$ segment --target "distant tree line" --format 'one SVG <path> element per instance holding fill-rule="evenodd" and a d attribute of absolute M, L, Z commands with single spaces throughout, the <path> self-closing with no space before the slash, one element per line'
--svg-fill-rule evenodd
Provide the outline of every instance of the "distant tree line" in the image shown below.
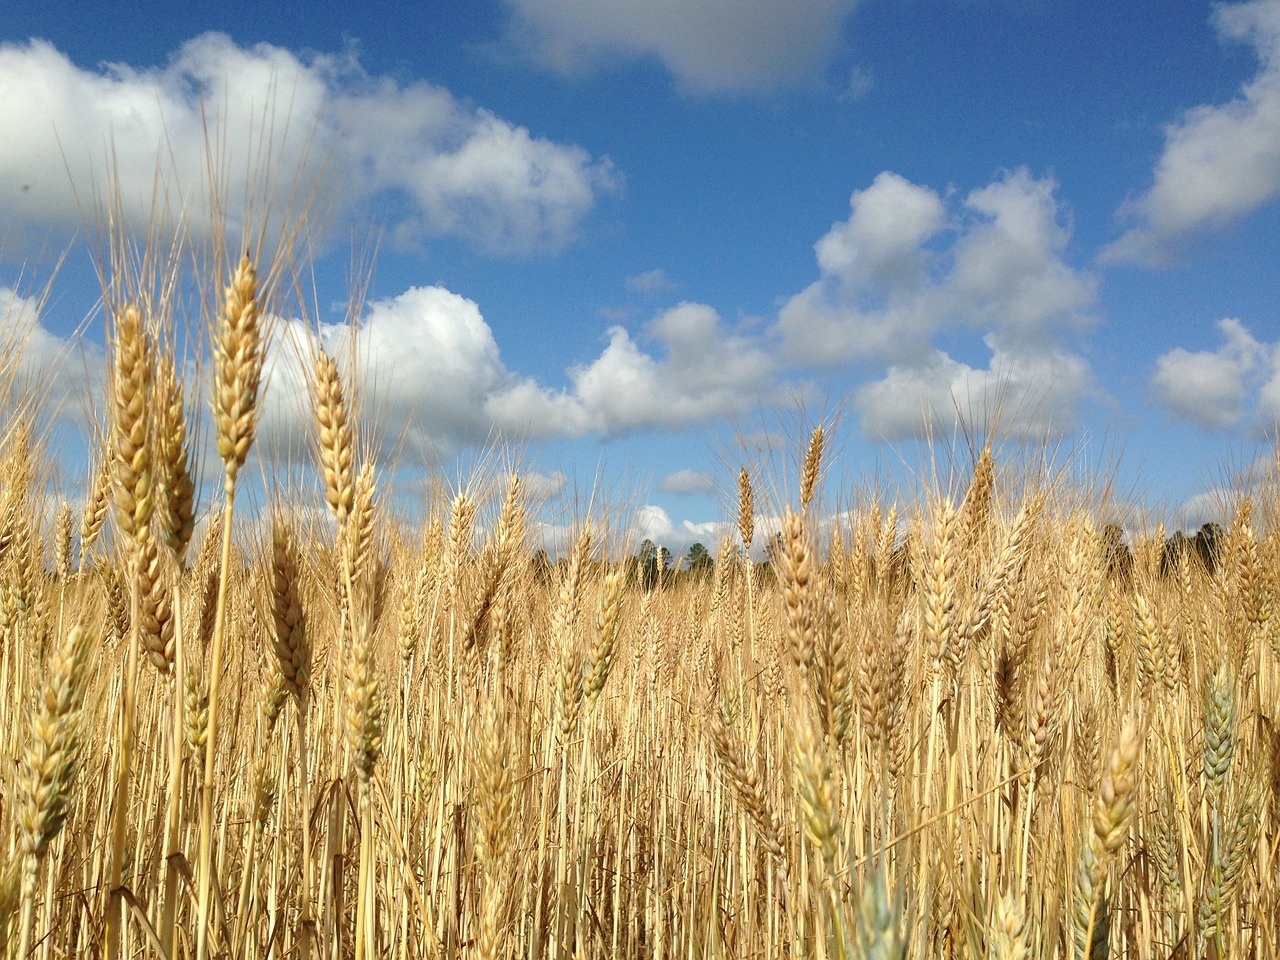
<path fill-rule="evenodd" d="M 1219 524 L 1210 522 L 1202 525 L 1192 537 L 1179 530 L 1165 538 L 1161 548 L 1159 569 L 1162 576 L 1173 576 L 1179 562 L 1184 559 L 1193 557 L 1199 560 L 1210 574 L 1214 573 L 1219 562 L 1219 553 L 1224 542 L 1225 532 Z M 1118 525 L 1109 524 L 1103 528 L 1101 536 L 1109 574 L 1122 579 L 1128 579 L 1132 572 L 1134 562 L 1132 552 L 1124 541 L 1124 532 Z"/>

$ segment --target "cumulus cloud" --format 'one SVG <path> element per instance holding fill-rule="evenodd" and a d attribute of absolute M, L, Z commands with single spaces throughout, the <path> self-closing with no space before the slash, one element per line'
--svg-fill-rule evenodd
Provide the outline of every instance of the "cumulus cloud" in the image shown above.
<path fill-rule="evenodd" d="M 51 332 L 42 321 L 42 299 L 37 296 L 22 296 L 10 286 L 0 286 L 0 385 L 6 395 L 0 398 L 0 404 L 11 411 L 21 404 L 32 403 L 56 415 L 79 419 L 103 407 L 105 360 L 101 348 L 76 336 L 65 338 Z"/>
<path fill-rule="evenodd" d="M 772 384 L 774 363 L 756 341 L 729 331 L 712 308 L 686 303 L 658 315 L 644 328 L 642 341 L 657 348 L 648 352 L 621 326 L 610 329 L 608 344 L 594 362 L 567 370 L 568 387 L 556 389 L 508 369 L 478 304 L 440 286 L 412 288 L 393 298 L 371 302 L 357 327 L 324 325 L 317 332 L 326 349 L 337 358 L 355 357 L 355 381 L 362 386 L 362 408 L 384 424 L 403 425 L 403 434 L 381 438 L 390 450 L 405 442 L 410 449 L 434 455 L 445 454 L 462 445 L 482 442 L 498 432 L 533 439 L 595 435 L 610 437 L 638 430 L 679 429 L 704 418 L 745 410 Z M 307 423 L 308 346 L 306 329 L 299 320 L 278 323 L 278 339 L 267 397 L 264 429 L 278 434 L 271 442 L 280 450 L 296 450 Z"/>
<path fill-rule="evenodd" d="M 1066 260 L 1070 230 L 1053 181 L 1019 168 L 968 194 L 958 204 L 891 172 L 880 173 L 868 188 L 852 193 L 850 218 L 836 224 L 814 245 L 820 278 L 782 306 L 775 332 L 792 361 L 822 367 L 888 365 L 884 376 L 856 392 L 868 435 L 895 437 L 955 426 L 958 411 L 969 422 L 990 423 L 997 415 L 1002 429 L 1030 437 L 1069 429 L 1076 402 L 1093 387 L 1087 362 L 1064 347 L 1063 338 L 1090 327 L 1098 285 L 1096 275 L 1072 267 Z M 956 360 L 936 346 L 939 335 L 964 330 L 981 330 L 992 357 L 985 370 Z"/>
<path fill-rule="evenodd" d="M 634 535 L 637 547 L 643 539 L 652 540 L 655 545 L 668 548 L 674 558 L 682 554 L 695 542 L 700 542 L 714 553 L 720 539 L 729 532 L 729 525 L 721 522 L 695 522 L 687 519 L 676 521 L 660 506 L 650 504 L 642 507 L 637 511 Z"/>
<path fill-rule="evenodd" d="M 181 212 L 201 226 L 209 214 L 207 128 L 232 222 L 245 213 L 233 206 L 246 197 L 307 195 L 324 175 L 323 199 L 338 216 L 362 206 L 384 215 L 398 241 L 415 244 L 439 236 L 458 237 L 491 254 L 527 254 L 566 245 L 601 193 L 617 188 L 619 178 L 607 160 L 596 160 L 578 146 L 555 143 L 452 96 L 447 90 L 424 82 L 408 84 L 366 74 L 353 54 L 301 56 L 266 43 L 241 48 L 223 34 L 207 33 L 184 44 L 163 67 L 143 69 L 117 63 L 86 71 L 45 41 L 0 44 L 0 115 L 9 134 L 0 145 L 0 232 L 13 245 L 83 226 L 83 206 L 104 181 L 108 156 L 113 156 L 125 220 L 138 227 Z M 159 215 L 151 202 L 158 174 L 162 185 Z"/>
<path fill-rule="evenodd" d="M 968 195 L 964 206 L 978 217 L 956 241 L 947 287 L 958 311 L 977 326 L 994 330 L 1000 343 L 1033 344 L 1052 337 L 1060 330 L 1085 328 L 1094 321 L 1088 312 L 1098 294 L 1098 278 L 1074 269 L 1063 259 L 1071 231 L 1062 223 L 1062 212 L 1054 194 L 1057 185 L 1050 179 L 1034 179 L 1024 167 Z"/>
<path fill-rule="evenodd" d="M 777 363 L 759 340 L 729 331 L 715 310 L 703 304 L 683 303 L 658 315 L 644 327 L 645 339 L 654 343 L 665 357 L 645 352 L 624 327 L 609 328 L 609 342 L 599 359 L 570 371 L 572 401 L 583 416 L 583 428 L 612 435 L 656 426 L 675 428 L 706 418 L 743 412 L 773 391 Z"/>
<path fill-rule="evenodd" d="M 1223 344 L 1214 351 L 1189 351 L 1177 348 L 1159 356 L 1151 382 L 1155 395 L 1176 416 L 1211 430 L 1238 425 L 1253 411 L 1262 422 L 1280 422 L 1280 344 L 1260 343 L 1239 320 L 1228 318 L 1218 321 L 1217 326 L 1223 337 Z"/>
<path fill-rule="evenodd" d="M 562 470 L 556 470 L 549 474 L 545 474 L 535 471 L 531 471 L 521 474 L 522 484 L 527 495 L 532 501 L 538 502 L 558 499 L 565 491 L 569 484 L 569 476 Z"/>
<path fill-rule="evenodd" d="M 508 407 L 523 408 L 536 423 L 556 404 L 555 396 L 507 370 L 496 342 L 476 303 L 439 286 L 411 288 L 396 297 L 371 302 L 358 326 L 323 325 L 315 333 L 327 351 L 341 361 L 358 387 L 361 409 L 382 424 L 395 424 L 403 433 L 379 438 L 389 450 L 405 443 L 409 449 L 429 455 L 444 455 L 463 445 L 482 442 L 497 429 L 513 427 L 505 413 Z M 265 407 L 264 429 L 277 434 L 270 442 L 282 450 L 298 449 L 297 438 L 308 424 L 309 333 L 300 320 L 279 322 Z"/>
<path fill-rule="evenodd" d="M 671 494 L 707 494 L 714 493 L 716 489 L 715 480 L 710 473 L 686 468 L 674 472 L 664 477 L 659 481 L 658 488 L 660 492 Z"/>
<path fill-rule="evenodd" d="M 840 27 L 855 5 L 855 0 L 700 0 L 697 4 L 678 0 L 652 0 L 639 4 L 622 0 L 508 0 L 513 13 L 510 38 L 546 67 L 563 72 L 580 70 L 613 59 L 657 58 L 675 77 L 683 89 L 698 93 L 761 90 L 791 84 L 814 75 L 826 62 L 840 38 Z"/>
<path fill-rule="evenodd" d="M 1217 6 L 1213 22 L 1221 38 L 1251 44 L 1259 59 L 1259 69 L 1237 98 L 1225 104 L 1196 106 L 1165 128 L 1165 146 L 1155 167 L 1154 182 L 1146 191 L 1125 205 L 1120 214 L 1137 223 L 1103 252 L 1103 260 L 1154 263 L 1166 262 L 1178 246 L 1195 236 L 1237 220 L 1280 195 L 1280 0 L 1257 0 L 1251 3 Z"/>
<path fill-rule="evenodd" d="M 894 438 L 948 434 L 963 424 L 995 425 L 1005 435 L 1030 441 L 1058 435 L 1071 429 L 1076 402 L 1093 388 L 1094 379 L 1084 359 L 1058 347 L 1036 352 L 1008 351 L 995 346 L 987 369 L 975 368 L 937 350 L 924 364 L 890 367 L 885 377 L 860 387 L 856 395 L 864 432 L 871 438 Z"/>
<path fill-rule="evenodd" d="M 1189 532 L 1195 532 L 1206 523 L 1214 523 L 1225 527 L 1231 523 L 1236 506 L 1247 492 L 1231 487 L 1215 487 L 1193 495 L 1176 507 L 1171 518 L 1173 529 Z"/>
<path fill-rule="evenodd" d="M 925 246 L 946 226 L 945 204 L 935 191 L 916 185 L 891 172 L 883 172 L 865 189 L 852 193 L 850 218 L 835 224 L 814 246 L 821 278 L 787 301 L 780 311 L 778 326 L 784 350 L 798 362 L 834 366 L 881 357 L 918 358 L 927 352 L 930 337 L 941 318 L 944 307 L 928 278 L 932 254 Z"/>

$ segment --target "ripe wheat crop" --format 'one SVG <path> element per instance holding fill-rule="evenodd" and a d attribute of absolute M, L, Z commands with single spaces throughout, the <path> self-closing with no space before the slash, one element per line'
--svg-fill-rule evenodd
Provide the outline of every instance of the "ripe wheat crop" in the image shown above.
<path fill-rule="evenodd" d="M 46 488 L 39 422 L 27 409 L 5 411 L 0 447 L 0 941 L 9 957 L 594 958 L 1274 958 L 1280 932 L 1279 505 L 1275 486 L 1259 487 L 1205 552 L 1153 532 L 1124 541 L 1078 490 L 1001 464 L 986 446 L 956 481 L 910 503 L 865 493 L 849 511 L 823 508 L 851 466 L 832 461 L 823 427 L 814 430 L 796 478 L 763 478 L 760 463 L 735 464 L 723 495 L 739 505 L 709 566 L 648 575 L 637 560 L 620 560 L 604 534 L 626 518 L 586 516 L 554 562 L 537 557 L 521 472 L 483 474 L 400 520 L 353 399 L 361 387 L 317 344 L 310 359 L 314 485 L 288 483 L 256 520 L 237 497 L 252 469 L 272 265 L 249 256 L 206 282 L 221 298 L 209 321 L 211 399 L 220 481 L 198 491 L 192 466 L 198 397 L 163 323 L 143 304 L 112 307 L 108 418 L 84 494 Z M 763 507 L 768 480 L 798 488 L 796 500 Z"/>

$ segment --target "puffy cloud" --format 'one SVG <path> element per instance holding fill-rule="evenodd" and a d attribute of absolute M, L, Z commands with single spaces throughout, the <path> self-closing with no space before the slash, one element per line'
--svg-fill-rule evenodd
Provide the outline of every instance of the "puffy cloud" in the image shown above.
<path fill-rule="evenodd" d="M 1003 435 L 1035 441 L 1066 432 L 1072 427 L 1075 403 L 1093 387 L 1094 379 L 1085 360 L 1060 348 L 1024 353 L 996 348 L 987 369 L 977 369 L 937 350 L 926 363 L 909 366 L 891 366 L 884 378 L 862 386 L 856 395 L 864 432 L 871 438 L 899 438 L 949 434 L 962 424 L 997 427 Z"/>
<path fill-rule="evenodd" d="M 224 35 L 210 32 L 185 43 L 164 67 L 141 69 L 119 64 L 84 71 L 48 43 L 0 44 L 0 116 L 11 133 L 0 146 L 0 189 L 8 199 L 0 213 L 0 229 L 10 242 L 28 242 L 83 225 L 82 204 L 103 181 L 111 155 L 125 221 L 139 227 L 183 212 L 200 228 L 208 218 L 208 155 L 214 154 L 220 195 L 233 205 L 248 197 L 307 195 L 324 176 L 323 200 L 341 214 L 358 205 L 379 206 L 400 242 L 417 243 L 436 236 L 457 236 L 488 252 L 525 254 L 566 244 L 601 192 L 616 188 L 619 179 L 607 161 L 596 161 L 581 147 L 554 143 L 453 97 L 447 90 L 422 82 L 406 85 L 366 74 L 351 54 L 303 57 L 266 43 L 241 48 Z M 152 195 L 159 174 L 162 211 L 153 211 Z M 231 208 L 232 228 L 244 211 Z"/>
<path fill-rule="evenodd" d="M 685 302 L 657 316 L 645 327 L 646 336 L 663 348 L 665 359 L 645 352 L 622 326 L 609 328 L 609 343 L 599 358 L 588 365 L 571 370 L 572 396 L 584 416 L 586 429 L 611 434 L 654 427 L 676 428 L 704 418 L 742 412 L 773 390 L 777 363 L 757 340 L 727 331 L 717 313 L 706 305 Z"/>
<path fill-rule="evenodd" d="M 817 367 L 838 367 L 884 359 L 917 362 L 929 354 L 931 338 L 939 325 L 943 304 L 938 291 L 923 287 L 896 297 L 888 303 L 867 309 L 848 298 L 834 296 L 830 283 L 820 280 L 787 300 L 780 311 L 776 329 L 782 341 L 782 348 L 792 361 Z"/>
<path fill-rule="evenodd" d="M 1198 424 L 1207 429 L 1219 429 L 1239 424 L 1249 413 L 1251 396 L 1256 395 L 1256 412 L 1260 419 L 1280 421 L 1280 344 L 1265 344 L 1258 341 L 1239 320 L 1228 318 L 1217 322 L 1225 342 L 1215 351 L 1193 351 L 1177 348 L 1159 356 L 1151 382 L 1155 395 L 1176 416 Z"/>
<path fill-rule="evenodd" d="M 796 82 L 810 76 L 825 63 L 839 39 L 841 25 L 855 5 L 855 0 L 701 0 L 695 4 L 679 0 L 651 0 L 639 4 L 622 0 L 508 0 L 513 12 L 510 37 L 542 64 L 558 71 L 574 71 L 611 58 L 656 57 L 688 91 L 703 93 L 766 89 Z"/>
<path fill-rule="evenodd" d="M 695 522 L 688 520 L 675 521 L 665 509 L 652 504 L 641 507 L 636 513 L 634 536 L 637 547 L 644 538 L 651 540 L 658 546 L 667 548 L 674 558 L 680 556 L 695 542 L 701 542 L 714 552 L 720 539 L 730 532 L 729 524 L 718 522 Z"/>
<path fill-rule="evenodd" d="M 930 254 L 925 247 L 945 226 L 945 207 L 936 192 L 913 184 L 893 172 L 880 173 L 869 187 L 851 194 L 851 217 L 835 225 L 814 245 L 821 278 L 782 306 L 777 327 L 785 351 L 798 362 L 832 366 L 879 357 L 918 358 L 927 353 L 929 340 L 943 311 L 936 292 L 928 281 Z"/>
<path fill-rule="evenodd" d="M 1261 388 L 1258 395 L 1258 406 L 1260 417 L 1264 423 L 1270 423 L 1280 427 L 1280 349 L 1273 349 L 1273 372 L 1270 378 Z"/>
<path fill-rule="evenodd" d="M 569 477 L 563 470 L 556 470 L 549 474 L 543 474 L 536 471 L 530 471 L 521 474 L 522 483 L 526 494 L 532 501 L 537 502 L 557 499 L 564 493 L 569 484 Z"/>
<path fill-rule="evenodd" d="M 980 217 L 954 244 L 954 264 L 946 283 L 959 311 L 977 325 L 994 329 L 1002 343 L 1040 340 L 1062 328 L 1080 328 L 1093 322 L 1086 312 L 1097 298 L 1098 278 L 1073 269 L 1062 259 L 1071 233 L 1061 221 L 1061 212 L 1054 196 L 1055 183 L 1047 179 L 1035 180 L 1024 167 L 968 195 L 964 206 Z"/>
<path fill-rule="evenodd" d="M 10 287 L 0 285 L 0 404 L 11 411 L 21 404 L 32 403 L 56 415 L 79 419 L 101 409 L 104 396 L 105 359 L 102 349 L 78 336 L 63 338 L 51 332 L 42 322 L 43 302 L 39 296 L 24 297 Z"/>
<path fill-rule="evenodd" d="M 946 207 L 938 193 L 889 172 L 879 174 L 870 187 L 851 195 L 851 217 L 835 225 L 814 245 L 821 278 L 783 305 L 777 326 L 785 349 L 796 361 L 831 366 L 886 358 L 900 364 L 928 362 L 933 336 L 948 322 L 996 331 L 1001 342 L 1051 339 L 1055 330 L 1082 327 L 1091 322 L 1086 312 L 1097 297 L 1097 278 L 1072 268 L 1063 258 L 1070 231 L 1063 223 L 1053 180 L 1033 178 L 1026 169 L 1017 169 L 966 196 L 949 251 L 937 249 L 949 227 Z"/>
<path fill-rule="evenodd" d="M 783 304 L 776 328 L 785 352 L 795 361 L 819 367 L 888 364 L 886 375 L 857 391 L 865 431 L 872 436 L 902 436 L 956 425 L 957 409 L 968 423 L 994 421 L 1018 436 L 1037 436 L 1069 428 L 1077 400 L 1093 386 L 1088 364 L 1063 346 L 1062 337 L 1089 327 L 1098 286 L 1095 275 L 1073 268 L 1065 259 L 1070 233 L 1051 179 L 1037 179 L 1019 168 L 968 194 L 953 213 L 939 194 L 887 171 L 851 197 L 851 217 L 835 225 L 815 246 L 820 279 Z M 974 368 L 939 351 L 934 339 L 956 328 L 982 330 L 993 356 L 987 369 Z"/>
<path fill-rule="evenodd" d="M 708 494 L 716 492 L 716 485 L 713 476 L 709 473 L 686 468 L 674 472 L 662 478 L 658 485 L 659 492 L 673 494 Z"/>
<path fill-rule="evenodd" d="M 660 347 L 661 357 L 645 351 L 622 327 L 611 328 L 608 345 L 594 362 L 568 371 L 569 389 L 554 390 L 508 369 L 477 304 L 440 286 L 413 288 L 393 298 L 370 303 L 358 326 L 328 325 L 318 331 L 325 348 L 337 358 L 354 357 L 362 407 L 382 424 L 402 425 L 402 433 L 380 438 L 389 451 L 405 443 L 412 449 L 440 455 L 462 445 L 482 442 L 497 432 L 529 438 L 572 437 L 593 433 L 609 437 L 645 429 L 678 429 L 700 419 L 746 409 L 771 383 L 775 365 L 753 340 L 728 332 L 712 308 L 685 303 L 656 317 L 645 329 L 645 336 Z M 308 346 L 306 330 L 298 320 L 279 323 L 263 428 L 278 434 L 270 443 L 278 450 L 296 450 L 307 421 Z"/>
<path fill-rule="evenodd" d="M 915 185 L 895 173 L 882 171 L 867 189 L 853 192 L 850 202 L 852 213 L 847 220 L 836 224 L 815 245 L 819 268 L 824 275 L 834 277 L 846 287 L 870 286 L 890 290 L 917 285 L 923 279 L 926 257 L 923 245 L 945 226 L 945 209 L 941 199 L 933 190 Z"/>
<path fill-rule="evenodd" d="M 1125 205 L 1121 212 L 1137 223 L 1103 252 L 1103 260 L 1157 263 L 1167 260 L 1177 246 L 1193 236 L 1237 220 L 1280 194 L 1280 0 L 1257 0 L 1251 3 L 1218 6 L 1214 14 L 1214 23 L 1222 38 L 1246 42 L 1254 48 L 1260 63 L 1259 72 L 1243 87 L 1240 96 L 1225 104 L 1196 106 L 1165 128 L 1165 146 L 1155 168 L 1154 181 L 1147 191 Z"/>
<path fill-rule="evenodd" d="M 556 404 L 553 395 L 509 372 L 503 363 L 493 334 L 475 303 L 439 286 L 412 288 L 393 298 L 371 302 L 358 326 L 328 325 L 317 331 L 326 350 L 339 359 L 354 358 L 353 373 L 362 410 L 384 425 L 398 424 L 403 434 L 379 438 L 390 450 L 405 442 L 412 450 L 440 454 L 465 444 L 483 442 L 496 428 L 520 430 L 512 420 L 517 410 L 536 423 Z M 299 320 L 280 323 L 265 406 L 264 427 L 281 431 L 277 445 L 296 448 L 296 434 L 306 426 L 309 373 L 308 332 Z"/>

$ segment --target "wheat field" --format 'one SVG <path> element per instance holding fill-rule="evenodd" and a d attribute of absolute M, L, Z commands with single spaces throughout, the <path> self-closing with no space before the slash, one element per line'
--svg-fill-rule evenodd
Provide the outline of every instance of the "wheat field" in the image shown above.
<path fill-rule="evenodd" d="M 109 397 L 86 494 L 49 483 L 41 418 L 9 398 L 0 439 L 0 822 L 5 841 L 0 896 L 0 938 L 6 957 L 451 958 L 1126 958 L 1275 957 L 1280 930 L 1280 743 L 1276 610 L 1280 548 L 1275 484 L 1241 497 L 1212 543 L 1133 532 L 1125 543 L 1098 501 L 1054 478 L 1005 466 L 989 445 L 914 503 L 871 492 L 841 512 L 815 493 L 854 471 L 830 458 L 823 427 L 813 428 L 798 476 L 780 479 L 745 461 L 725 502 L 738 504 L 712 565 L 650 575 L 609 541 L 626 519 L 584 511 L 558 557 L 537 556 L 529 529 L 535 509 L 518 468 L 485 470 L 432 497 L 411 520 L 390 509 L 353 378 L 315 341 L 310 346 L 310 484 L 285 484 L 254 517 L 241 497 L 261 409 L 270 265 L 247 255 L 204 282 L 218 294 L 205 337 L 211 349 L 197 386 L 159 302 L 114 287 L 106 299 Z M 214 484 L 199 482 L 196 422 L 212 430 Z M 786 502 L 764 503 L 766 489 L 795 489 Z"/>

